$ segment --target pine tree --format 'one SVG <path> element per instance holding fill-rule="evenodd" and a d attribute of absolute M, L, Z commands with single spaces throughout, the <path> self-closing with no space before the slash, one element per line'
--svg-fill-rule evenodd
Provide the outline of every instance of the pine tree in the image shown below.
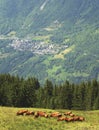
<path fill-rule="evenodd" d="M 82 100 L 83 96 L 82 98 L 82 93 L 81 86 L 77 85 L 76 85 L 74 90 L 73 99 L 73 109 L 80 110 L 82 110 L 83 107 L 82 104 L 83 101 Z"/>
<path fill-rule="evenodd" d="M 91 104 L 92 108 L 95 109 L 94 103 L 96 102 L 96 99 L 98 95 L 99 91 L 98 86 L 98 82 L 94 79 L 93 81 L 92 79 L 91 86 L 92 91 Z"/>
<path fill-rule="evenodd" d="M 36 96 L 35 90 L 33 86 L 31 84 L 25 83 L 23 86 L 22 90 L 21 101 L 21 106 L 24 107 L 35 107 L 37 99 Z"/>
<path fill-rule="evenodd" d="M 86 99 L 85 97 L 85 109 L 87 110 L 91 110 L 92 109 L 91 102 L 92 95 L 91 82 L 89 80 L 86 84 L 85 95 Z"/>
<path fill-rule="evenodd" d="M 45 96 L 45 103 L 47 108 L 51 108 L 50 99 L 52 98 L 53 94 L 53 85 L 51 81 L 47 80 L 46 81 L 44 86 Z"/>

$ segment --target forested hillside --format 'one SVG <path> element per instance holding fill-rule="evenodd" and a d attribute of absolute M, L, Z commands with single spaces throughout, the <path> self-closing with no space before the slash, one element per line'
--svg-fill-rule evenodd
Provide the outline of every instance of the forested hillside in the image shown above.
<path fill-rule="evenodd" d="M 47 78 L 54 82 L 60 83 L 67 80 L 77 83 L 86 80 L 90 80 L 94 78 L 99 81 L 99 0 L 57 0 L 16 0 L 0 0 L 0 73 L 9 73 L 13 75 L 18 75 L 26 78 L 30 76 L 36 76 L 42 84 Z"/>
<path fill-rule="evenodd" d="M 99 109 L 99 82 L 96 80 L 95 79 L 91 81 L 83 82 L 82 82 L 78 84 L 74 84 L 67 81 L 59 85 L 53 85 L 53 84 L 50 80 L 46 80 L 43 86 L 40 85 L 39 81 L 35 77 L 31 77 L 26 80 L 17 76 L 12 76 L 8 74 L 1 74 L 0 77 L 0 106 L 5 106 L 24 107 L 33 107 L 42 108 L 61 109 L 66 109 L 85 110 L 92 110 Z"/>

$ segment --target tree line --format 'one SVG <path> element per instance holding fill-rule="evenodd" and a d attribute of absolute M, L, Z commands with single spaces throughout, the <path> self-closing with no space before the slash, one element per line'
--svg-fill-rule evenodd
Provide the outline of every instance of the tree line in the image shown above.
<path fill-rule="evenodd" d="M 0 106 L 4 106 L 21 107 L 33 107 L 42 108 L 61 109 L 66 109 L 85 110 L 92 110 L 99 109 L 99 82 L 95 79 L 94 79 L 90 81 L 84 81 L 78 84 L 72 83 L 68 82 L 70 81 L 65 81 L 65 82 L 59 85 L 54 84 L 49 80 L 47 79 L 44 84 L 45 85 L 41 86 L 37 78 L 33 77 L 29 77 L 28 79 L 21 78 L 18 76 L 13 76 L 9 74 L 0 74 Z"/>

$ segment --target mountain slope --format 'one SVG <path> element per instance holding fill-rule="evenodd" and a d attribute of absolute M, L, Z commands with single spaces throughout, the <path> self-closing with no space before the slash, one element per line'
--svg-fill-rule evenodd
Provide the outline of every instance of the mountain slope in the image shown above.
<path fill-rule="evenodd" d="M 67 79 L 76 82 L 83 80 L 87 80 L 91 78 L 95 78 L 99 79 L 99 44 L 99 4 L 98 0 L 68 0 L 37 0 L 39 1 L 33 0 L 16 0 L 18 1 L 12 0 L 0 0 L 0 73 L 5 73 L 18 74 L 25 77 L 30 76 L 36 76 L 42 83 L 47 77 L 54 81 L 61 82 Z"/>
<path fill-rule="evenodd" d="M 97 21 L 99 17 L 97 19 L 98 14 L 99 4 L 98 0 L 87 0 L 87 3 L 85 0 L 81 0 L 79 3 L 79 0 L 75 0 L 75 2 L 72 0 L 60 0 L 62 1 L 54 0 L 38 0 L 38 2 L 35 0 L 31 1 L 25 0 L 17 0 L 19 1 L 11 0 L 5 0 L 3 1 L 1 0 L 0 9 L 1 14 L 0 17 L 2 18 L 0 19 L 5 21 L 4 23 L 1 21 L 1 25 L 5 25 L 7 26 L 6 30 L 10 31 L 14 29 L 15 30 L 19 29 L 23 31 L 25 28 L 25 31 L 29 30 L 27 33 L 30 33 L 30 31 L 31 30 L 33 31 L 34 29 L 44 27 L 50 25 L 53 21 L 58 20 L 61 22 L 65 22 L 63 21 L 69 22 L 73 24 L 78 20 L 82 20 L 86 23 L 87 21 L 87 23 L 91 22 L 90 19 L 94 18 L 95 22 Z M 2 31 L 4 26 L 3 27 L 1 26 L 2 27 L 1 31 Z M 33 28 L 31 29 L 29 28 Z M 65 25 L 66 27 L 66 24 Z"/>

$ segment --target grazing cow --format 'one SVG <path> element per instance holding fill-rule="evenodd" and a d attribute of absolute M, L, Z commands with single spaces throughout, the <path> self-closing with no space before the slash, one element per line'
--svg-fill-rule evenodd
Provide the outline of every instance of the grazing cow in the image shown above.
<path fill-rule="evenodd" d="M 51 117 L 61 117 L 62 115 L 62 114 L 58 112 L 53 112 L 55 113 L 51 113 L 50 116 Z"/>
<path fill-rule="evenodd" d="M 67 117 L 58 117 L 57 121 L 64 121 L 66 118 Z"/>
<path fill-rule="evenodd" d="M 69 115 L 73 113 L 71 112 L 70 110 L 69 112 L 65 112 L 64 115 Z"/>
<path fill-rule="evenodd" d="M 46 113 L 41 111 L 39 111 L 37 112 L 40 117 L 45 117 Z"/>
<path fill-rule="evenodd" d="M 71 113 L 70 115 L 69 113 L 69 116 L 74 117 L 75 115 Z"/>
<path fill-rule="evenodd" d="M 74 121 L 74 120 L 73 116 L 72 118 L 67 118 L 66 116 L 65 121 L 68 122 Z"/>
<path fill-rule="evenodd" d="M 16 113 L 17 117 L 19 115 L 23 115 L 29 111 L 27 110 L 20 110 Z"/>
<path fill-rule="evenodd" d="M 34 112 L 32 111 L 27 111 L 25 115 L 34 115 Z"/>
<path fill-rule="evenodd" d="M 80 116 L 79 117 L 79 121 L 84 121 L 86 119 L 84 117 Z"/>
<path fill-rule="evenodd" d="M 74 121 L 79 121 L 79 116 L 75 116 L 73 117 Z"/>
<path fill-rule="evenodd" d="M 43 117 L 49 118 L 48 117 L 50 116 L 46 113 L 41 111 L 39 111 L 37 112 L 38 116 Z"/>

